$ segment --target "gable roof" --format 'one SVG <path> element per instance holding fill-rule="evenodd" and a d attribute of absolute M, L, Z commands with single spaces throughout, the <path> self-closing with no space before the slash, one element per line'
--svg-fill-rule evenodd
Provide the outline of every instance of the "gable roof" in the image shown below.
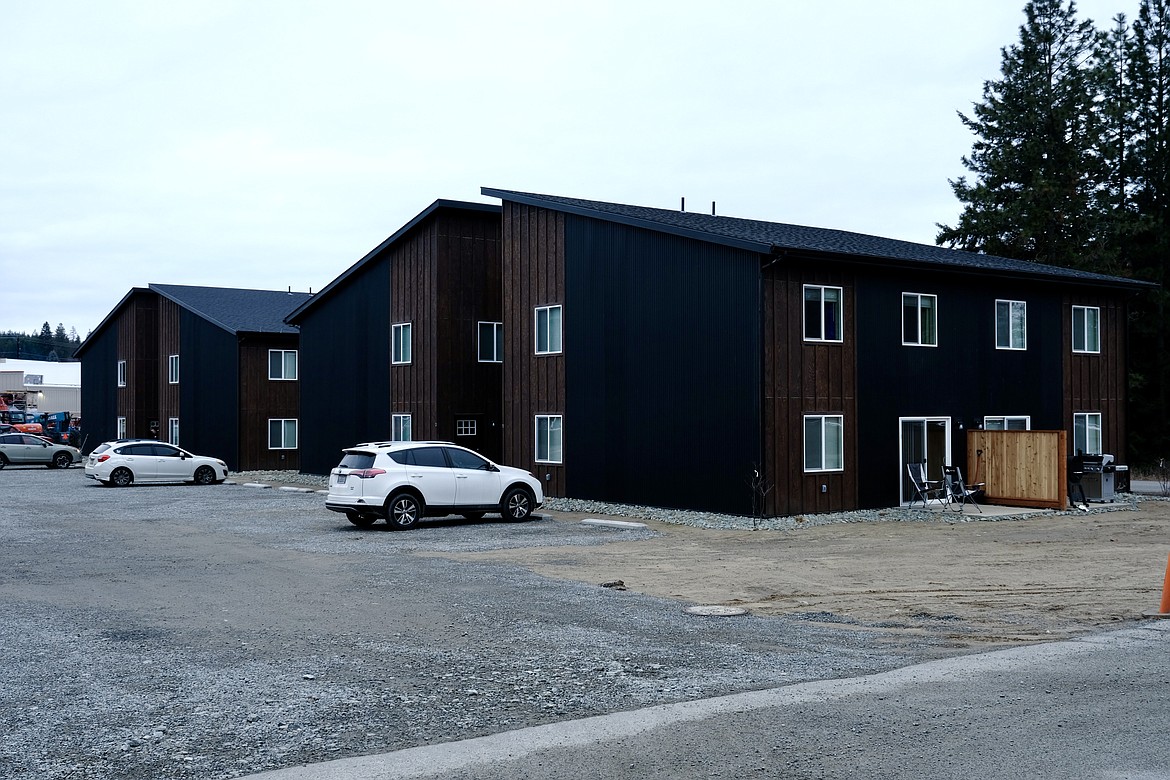
<path fill-rule="evenodd" d="M 300 304 L 287 315 L 286 322 L 295 323 L 308 311 L 330 297 L 352 278 L 378 259 L 384 252 L 402 239 L 433 214 L 441 209 L 455 209 L 499 214 L 502 210 L 499 205 L 442 199 L 437 199 L 425 209 L 387 238 L 309 299 Z"/>
<path fill-rule="evenodd" d="M 284 318 L 295 308 L 311 297 L 308 293 L 260 290 L 151 284 L 149 289 L 174 302 L 185 309 L 234 335 L 243 332 L 266 333 L 298 333 L 297 329 L 285 323 Z"/>
<path fill-rule="evenodd" d="M 775 256 L 809 253 L 890 265 L 904 265 L 1028 277 L 1033 278 L 1136 288 L 1157 286 L 1152 283 L 1056 266 L 845 231 L 755 220 L 520 192 L 483 187 L 480 193 L 490 197 L 658 231 Z"/>
<path fill-rule="evenodd" d="M 308 293 L 171 285 L 150 284 L 148 288 L 131 288 L 72 354 L 78 359 L 116 317 L 135 295 L 154 293 L 164 297 L 234 335 L 243 332 L 268 333 L 299 333 L 297 329 L 285 323 L 283 318 L 294 308 L 311 297 Z"/>

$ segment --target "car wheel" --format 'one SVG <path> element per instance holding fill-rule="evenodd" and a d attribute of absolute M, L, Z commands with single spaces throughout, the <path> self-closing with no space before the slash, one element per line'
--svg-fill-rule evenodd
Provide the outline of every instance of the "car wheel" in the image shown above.
<path fill-rule="evenodd" d="M 199 485 L 212 485 L 215 481 L 215 472 L 210 466 L 200 466 L 194 473 L 194 482 Z"/>
<path fill-rule="evenodd" d="M 534 499 L 529 491 L 523 488 L 516 487 L 507 491 L 501 503 L 501 514 L 506 520 L 519 521 L 527 519 L 531 514 L 533 507 Z"/>
<path fill-rule="evenodd" d="M 52 468 L 65 469 L 69 468 L 73 462 L 72 456 L 67 452 L 59 452 L 54 457 L 51 466 Z"/>
<path fill-rule="evenodd" d="M 3 469 L 9 463 L 4 455 L 0 454 L 0 469 Z"/>
<path fill-rule="evenodd" d="M 354 512 L 346 512 L 347 519 L 354 525 L 360 527 L 369 527 L 377 520 L 376 516 Z"/>
<path fill-rule="evenodd" d="M 117 487 L 126 487 L 133 483 L 133 474 L 128 468 L 121 467 L 116 469 L 111 473 L 110 480 L 110 484 Z"/>
<path fill-rule="evenodd" d="M 478 512 L 465 512 L 461 513 L 461 516 L 470 521 L 477 521 L 482 519 L 485 513 L 476 511 Z"/>
<path fill-rule="evenodd" d="M 393 529 L 405 530 L 414 527 L 422 516 L 424 511 L 422 503 L 417 497 L 409 493 L 400 493 L 393 496 L 387 503 L 387 521 Z"/>

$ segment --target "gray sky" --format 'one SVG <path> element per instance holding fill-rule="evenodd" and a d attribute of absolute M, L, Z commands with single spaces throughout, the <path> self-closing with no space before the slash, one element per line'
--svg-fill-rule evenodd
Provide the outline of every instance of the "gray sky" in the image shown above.
<path fill-rule="evenodd" d="M 317 291 L 437 198 L 483 201 L 483 186 L 669 208 L 709 211 L 713 199 L 720 214 L 840 229 L 932 243 L 937 222 L 950 223 L 960 211 L 946 180 L 959 176 L 973 139 L 955 115 L 980 99 L 983 81 L 1000 77 L 1000 49 L 1017 41 L 1024 0 L 751 1 L 427 2 L 217 0 L 0 2 L 0 330 L 37 331 L 45 320 L 87 335 L 131 287 L 155 283 Z M 1133 18 L 1138 0 L 1084 0 L 1077 8 L 1101 28 L 1120 11 Z"/>

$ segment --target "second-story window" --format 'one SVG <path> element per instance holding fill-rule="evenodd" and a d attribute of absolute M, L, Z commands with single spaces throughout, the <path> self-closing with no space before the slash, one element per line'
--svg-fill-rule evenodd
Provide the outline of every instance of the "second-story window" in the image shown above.
<path fill-rule="evenodd" d="M 269 380 L 293 381 L 297 379 L 298 367 L 298 350 L 269 350 Z"/>
<path fill-rule="evenodd" d="M 127 386 L 127 364 L 125 360 L 119 360 L 117 363 L 117 384 L 119 387 L 123 387 Z"/>
<path fill-rule="evenodd" d="M 1017 350 L 1026 350 L 1026 302 L 1009 300 L 996 300 L 996 349 Z"/>
<path fill-rule="evenodd" d="M 498 363 L 503 361 L 503 324 L 499 322 L 479 321 L 478 326 L 478 361 Z"/>
<path fill-rule="evenodd" d="M 809 341 L 842 342 L 842 311 L 843 289 L 839 287 L 804 285 L 804 340 Z"/>
<path fill-rule="evenodd" d="M 179 355 L 175 354 L 168 357 L 168 382 L 171 384 L 179 384 Z"/>
<path fill-rule="evenodd" d="M 411 363 L 411 323 L 401 323 L 392 325 L 392 364 L 407 364 Z"/>
<path fill-rule="evenodd" d="M 1100 353 L 1100 309 L 1096 307 L 1072 306 L 1072 348 L 1074 352 L 1085 353 Z"/>
<path fill-rule="evenodd" d="M 537 355 L 562 353 L 562 308 L 559 304 L 535 308 L 535 315 L 535 351 Z"/>
<path fill-rule="evenodd" d="M 903 345 L 920 346 L 937 346 L 937 296 L 930 294 L 902 293 L 902 312 L 903 328 L 902 341 Z"/>

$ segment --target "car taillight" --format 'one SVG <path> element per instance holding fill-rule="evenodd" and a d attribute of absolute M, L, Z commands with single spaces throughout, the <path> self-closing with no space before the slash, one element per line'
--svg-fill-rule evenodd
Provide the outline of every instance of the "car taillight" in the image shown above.
<path fill-rule="evenodd" d="M 104 462 L 110 458 L 110 454 L 102 454 L 97 458 L 97 462 L 99 463 Z"/>
<path fill-rule="evenodd" d="M 357 470 L 349 472 L 349 476 L 354 476 L 363 479 L 371 478 L 386 473 L 385 470 L 374 468 Z"/>

